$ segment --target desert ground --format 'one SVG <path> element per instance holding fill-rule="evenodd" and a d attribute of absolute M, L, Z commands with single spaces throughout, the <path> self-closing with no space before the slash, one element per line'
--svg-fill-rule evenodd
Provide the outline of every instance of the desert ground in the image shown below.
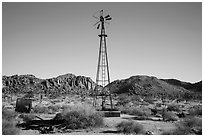
<path fill-rule="evenodd" d="M 171 134 L 202 134 L 202 102 L 200 101 L 191 101 L 187 102 L 183 101 L 179 102 L 168 100 L 163 104 L 161 100 L 155 100 L 151 103 L 147 103 L 141 102 L 136 104 L 131 102 L 125 105 L 126 107 L 123 105 L 118 106 L 120 114 L 120 117 L 105 117 L 102 115 L 103 123 L 98 126 L 91 126 L 86 128 L 82 128 L 78 127 L 70 129 L 68 128 L 64 129 L 64 126 L 62 129 L 53 127 L 51 130 L 47 130 L 46 126 L 39 128 L 26 128 L 22 126 L 17 126 L 18 134 L 25 135 L 48 134 L 52 134 L 57 135 L 61 134 L 66 135 L 66 134 L 73 135 L 90 135 L 95 134 L 100 135 L 123 134 L 148 134 L 152 135 Z M 10 100 L 3 100 L 3 105 L 2 109 L 7 111 L 7 110 L 11 113 L 15 113 L 14 124 L 18 125 L 34 120 L 48 120 L 55 119 L 56 115 L 63 112 L 68 108 L 79 106 L 86 111 L 91 111 L 96 109 L 92 107 L 92 98 L 81 99 L 81 97 L 77 95 L 69 95 L 71 96 L 57 98 L 53 99 L 49 99 L 45 97 L 41 100 L 37 99 L 32 101 L 32 108 L 30 113 L 23 113 L 15 112 L 16 102 L 17 96 Z M 124 121 L 130 122 L 134 122 L 140 125 L 142 132 L 131 130 L 127 132 L 122 127 L 122 129 L 117 126 Z M 187 127 L 181 125 L 182 121 L 185 121 L 187 118 L 199 120 L 195 123 L 190 123 L 194 125 Z M 166 111 L 167 109 L 168 115 L 165 116 L 158 110 Z M 158 112 L 154 113 L 149 110 L 157 108 Z M 177 131 L 178 127 L 181 127 L 182 132 L 181 133 Z M 114 98 L 114 104 L 118 104 L 118 100 Z M 193 107 L 201 106 L 198 110 Z M 185 116 L 178 116 L 182 112 Z M 100 99 L 97 103 L 100 104 Z M 171 105 L 171 110 L 169 109 Z M 101 113 L 100 111 L 95 111 Z"/>

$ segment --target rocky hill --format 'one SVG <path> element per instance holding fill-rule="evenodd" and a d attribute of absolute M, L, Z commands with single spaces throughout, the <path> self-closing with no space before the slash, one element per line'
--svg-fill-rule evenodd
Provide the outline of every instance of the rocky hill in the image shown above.
<path fill-rule="evenodd" d="M 61 75 L 57 77 L 48 79 L 39 79 L 32 75 L 23 75 L 3 76 L 2 80 L 3 86 L 3 95 L 11 93 L 28 93 L 30 92 L 38 94 L 38 93 L 53 94 L 59 95 L 60 94 L 67 94 L 71 93 L 78 94 L 90 94 L 94 89 L 97 84 L 88 77 L 82 76 L 76 76 L 72 74 L 64 74 L 66 75 Z M 107 86 L 110 90 L 110 92 L 116 95 L 121 94 L 136 95 L 147 96 L 160 97 L 165 96 L 171 98 L 177 98 L 186 93 L 190 94 L 193 93 L 199 94 L 199 99 L 202 92 L 202 81 L 197 83 L 191 84 L 192 83 L 182 82 L 177 80 L 167 79 L 159 79 L 155 77 L 147 76 L 133 76 L 126 79 L 113 81 Z"/>
<path fill-rule="evenodd" d="M 136 95 L 147 96 L 160 97 L 164 96 L 170 98 L 177 98 L 181 96 L 182 95 L 186 96 L 190 94 L 192 95 L 194 90 L 192 89 L 200 89 L 192 85 L 192 87 L 190 88 L 186 88 L 185 86 L 177 85 L 173 84 L 168 81 L 164 80 L 161 80 L 155 77 L 145 76 L 133 76 L 127 79 L 119 80 L 114 81 L 108 85 L 108 86 L 110 90 L 113 94 L 121 94 Z M 201 91 L 202 89 L 202 81 L 201 84 L 198 85 L 201 86 Z"/>
<path fill-rule="evenodd" d="M 85 91 L 94 89 L 96 84 L 91 80 L 91 78 L 83 76 L 76 76 L 72 74 L 66 74 L 54 78 L 46 79 L 39 79 L 32 75 L 19 75 L 7 76 L 3 76 L 2 80 L 3 88 L 3 94 L 10 93 L 24 93 L 31 92 L 38 93 L 43 91 L 44 92 L 50 92 L 58 94 L 61 93 L 61 94 L 68 93 L 78 92 L 78 90 L 83 89 Z"/>
<path fill-rule="evenodd" d="M 172 85 L 179 86 L 177 87 L 182 87 L 188 90 L 196 92 L 202 92 L 202 81 L 194 83 L 185 82 L 174 79 L 160 79 Z"/>

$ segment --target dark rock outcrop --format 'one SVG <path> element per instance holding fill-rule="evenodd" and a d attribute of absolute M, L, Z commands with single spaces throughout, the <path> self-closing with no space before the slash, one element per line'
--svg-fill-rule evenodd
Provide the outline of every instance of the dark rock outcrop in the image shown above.
<path fill-rule="evenodd" d="M 62 75 L 55 78 L 45 79 L 39 79 L 32 75 L 19 75 L 7 76 L 3 76 L 2 80 L 3 88 L 3 93 L 26 93 L 32 91 L 35 93 L 41 92 L 42 91 L 47 92 L 51 92 L 51 91 L 60 93 L 64 93 L 77 92 L 77 90 L 83 89 L 84 90 L 92 90 L 94 89 L 96 84 L 93 82 L 91 78 L 83 76 L 76 76 L 72 74 L 64 74 L 66 75 Z"/>

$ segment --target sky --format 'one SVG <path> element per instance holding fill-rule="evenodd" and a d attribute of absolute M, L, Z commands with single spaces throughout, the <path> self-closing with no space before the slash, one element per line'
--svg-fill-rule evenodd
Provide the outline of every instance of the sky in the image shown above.
<path fill-rule="evenodd" d="M 176 79 L 193 83 L 202 80 L 202 2 L 186 3 L 178 3 L 174 2 L 166 3 L 144 3 L 134 2 L 130 3 L 122 2 L 107 3 L 93 2 L 81 2 L 75 3 L 71 2 L 59 3 L 30 3 L 19 3 L 2 3 L 2 75 L 12 76 L 16 74 L 21 75 L 28 74 L 32 74 L 39 78 L 50 78 L 69 73 L 90 77 L 95 81 L 96 77 L 97 66 L 99 45 L 99 39 L 98 34 L 101 32 L 92 25 L 98 21 L 92 16 L 103 8 L 105 14 L 110 14 L 112 18 L 110 24 L 105 26 L 107 36 L 107 46 L 110 76 L 111 81 L 128 78 L 137 75 L 144 75 L 153 76 L 160 78 Z"/>

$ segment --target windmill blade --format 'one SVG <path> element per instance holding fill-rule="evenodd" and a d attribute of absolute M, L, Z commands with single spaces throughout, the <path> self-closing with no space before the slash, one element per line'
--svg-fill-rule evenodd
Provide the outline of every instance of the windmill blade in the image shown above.
<path fill-rule="evenodd" d="M 106 18 L 106 20 L 111 20 L 113 18 Z"/>
<path fill-rule="evenodd" d="M 99 20 L 101 19 L 95 16 L 92 16 L 95 18 Z"/>
<path fill-rule="evenodd" d="M 101 24 L 98 24 L 97 29 L 99 29 L 100 25 Z"/>
<path fill-rule="evenodd" d="M 99 21 L 97 22 L 92 26 L 98 25 L 97 24 L 101 21 Z"/>
<path fill-rule="evenodd" d="M 109 18 L 110 16 L 111 15 L 107 15 L 106 17 L 105 15 L 105 18 Z"/>

